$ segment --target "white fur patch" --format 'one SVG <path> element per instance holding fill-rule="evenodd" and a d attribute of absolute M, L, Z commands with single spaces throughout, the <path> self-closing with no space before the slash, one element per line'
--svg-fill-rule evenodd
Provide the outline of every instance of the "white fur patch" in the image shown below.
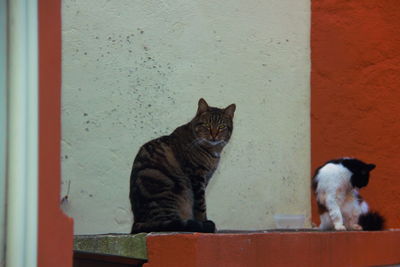
<path fill-rule="evenodd" d="M 368 213 L 369 209 L 369 208 L 368 204 L 364 201 L 362 201 L 360 205 L 362 215 L 363 214 Z"/>
<path fill-rule="evenodd" d="M 327 196 L 329 195 L 333 196 L 338 195 L 339 199 L 343 201 L 345 193 L 351 190 L 350 177 L 351 179 L 352 172 L 340 164 L 328 163 L 320 169 L 316 177 L 316 181 L 319 183 L 316 190 L 317 194 L 317 198 L 320 202 L 320 203 L 324 204 Z"/>

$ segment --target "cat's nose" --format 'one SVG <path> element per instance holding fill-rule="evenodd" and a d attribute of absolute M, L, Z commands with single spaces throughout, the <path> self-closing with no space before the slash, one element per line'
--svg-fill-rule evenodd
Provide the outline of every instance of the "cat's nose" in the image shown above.
<path fill-rule="evenodd" d="M 214 130 L 211 130 L 210 135 L 211 133 L 212 140 L 215 141 L 218 134 L 218 131 Z"/>

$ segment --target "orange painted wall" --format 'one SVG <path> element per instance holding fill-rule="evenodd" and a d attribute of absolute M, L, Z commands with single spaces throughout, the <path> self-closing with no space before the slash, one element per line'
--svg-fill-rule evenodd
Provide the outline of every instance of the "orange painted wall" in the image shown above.
<path fill-rule="evenodd" d="M 400 243 L 400 231 L 386 232 L 342 232 L 332 233 L 328 232 L 272 233 L 264 234 L 260 233 L 248 234 L 188 234 L 166 235 L 152 235 L 147 237 L 148 261 L 143 267 L 196 267 L 215 266 L 224 267 L 305 266 L 309 267 L 318 266 L 330 267 L 353 266 L 380 266 L 400 263 L 399 247 Z"/>
<path fill-rule="evenodd" d="M 38 241 L 38 267 L 72 267 L 72 261 L 73 233 L 72 224 L 72 219 L 65 216 L 60 209 L 60 166 L 61 108 L 60 109 L 61 92 L 61 8 L 59 0 L 38 0 L 39 22 L 39 218 Z"/>
<path fill-rule="evenodd" d="M 344 156 L 352 156 L 377 164 L 377 168 L 373 171 L 369 186 L 360 192 L 373 208 L 378 210 L 386 216 L 388 227 L 400 227 L 400 221 L 400 56 L 400 2 L 396 0 L 370 0 L 366 1 L 328 0 L 312 0 L 311 52 L 312 70 L 311 77 L 312 103 L 311 107 L 312 159 L 312 169 L 333 158 Z M 313 220 L 318 222 L 314 201 Z"/>

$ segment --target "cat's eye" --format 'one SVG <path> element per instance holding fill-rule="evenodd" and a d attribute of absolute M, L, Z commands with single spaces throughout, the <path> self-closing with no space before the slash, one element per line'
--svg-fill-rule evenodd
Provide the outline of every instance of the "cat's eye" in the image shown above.
<path fill-rule="evenodd" d="M 221 130 L 226 128 L 226 126 L 224 125 L 220 125 L 218 128 Z"/>

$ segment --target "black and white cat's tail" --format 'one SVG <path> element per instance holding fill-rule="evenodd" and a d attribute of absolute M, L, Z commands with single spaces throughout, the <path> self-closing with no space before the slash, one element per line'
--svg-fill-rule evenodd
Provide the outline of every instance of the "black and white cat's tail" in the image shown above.
<path fill-rule="evenodd" d="M 376 231 L 383 230 L 385 226 L 385 218 L 380 214 L 377 212 L 371 211 L 360 215 L 359 220 L 359 224 L 365 232 L 366 231 Z"/>

